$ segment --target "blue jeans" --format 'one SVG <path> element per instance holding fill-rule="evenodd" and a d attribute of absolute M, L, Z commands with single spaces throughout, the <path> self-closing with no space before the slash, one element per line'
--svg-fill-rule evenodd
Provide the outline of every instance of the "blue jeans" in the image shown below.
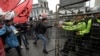
<path fill-rule="evenodd" d="M 28 40 L 25 34 L 26 33 L 23 33 L 21 34 L 22 38 L 22 39 L 24 43 L 25 47 L 27 47 L 28 43 L 29 45 Z"/>
<path fill-rule="evenodd" d="M 43 45 L 43 49 L 46 50 L 47 39 L 46 38 L 43 34 L 37 34 L 36 32 L 36 38 L 35 42 L 37 42 L 40 38 L 42 40 L 44 44 Z"/>

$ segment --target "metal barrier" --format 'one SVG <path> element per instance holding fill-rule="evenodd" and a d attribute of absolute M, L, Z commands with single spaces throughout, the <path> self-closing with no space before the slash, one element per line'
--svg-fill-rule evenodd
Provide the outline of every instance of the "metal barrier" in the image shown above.
<path fill-rule="evenodd" d="M 98 39 L 94 37 L 89 35 L 81 36 L 76 36 L 73 31 L 65 31 L 60 29 L 56 29 L 56 33 L 55 48 L 55 56 L 70 56 L 68 55 L 72 56 L 70 53 L 71 52 L 73 52 L 73 56 L 78 55 L 79 56 L 87 56 L 85 55 L 94 56 L 100 56 L 100 39 Z M 100 12 L 92 13 L 79 14 L 75 15 L 71 14 L 73 15 L 65 15 L 61 16 L 59 15 L 59 11 L 61 8 L 65 8 L 67 6 L 62 6 L 58 8 L 60 9 L 57 8 L 58 4 L 56 7 L 56 23 L 58 23 L 59 19 L 59 18 L 64 17 L 71 17 L 69 16 L 73 17 L 71 16 L 85 15 L 91 15 L 100 14 Z M 64 38 L 66 41 L 67 42 L 62 42 L 66 44 L 64 46 L 63 45 L 65 53 L 62 54 L 60 51 L 61 49 L 60 48 L 61 44 L 60 41 L 61 43 L 60 39 Z M 100 34 L 100 33 L 96 33 L 96 34 Z M 76 4 L 78 3 L 73 3 Z M 70 6 L 70 5 L 66 5 L 69 6 Z M 84 0 L 83 2 L 85 2 Z M 80 3 L 82 3 L 81 1 Z M 70 4 L 72 5 L 74 4 Z"/>

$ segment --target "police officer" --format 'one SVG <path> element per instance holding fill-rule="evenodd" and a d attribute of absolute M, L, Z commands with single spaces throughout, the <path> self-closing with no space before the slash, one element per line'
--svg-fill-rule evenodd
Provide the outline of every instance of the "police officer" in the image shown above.
<path fill-rule="evenodd" d="M 65 30 L 69 30 L 74 32 L 73 35 L 72 39 L 70 39 L 72 40 L 68 42 L 64 48 L 66 48 L 66 46 L 68 46 L 66 50 L 63 49 L 65 53 L 68 54 L 70 50 L 75 51 L 76 51 L 75 48 L 77 46 L 81 46 L 82 42 L 81 37 L 81 35 L 85 35 L 82 33 L 80 34 L 79 30 L 80 31 L 81 31 L 85 29 L 86 28 L 86 24 L 84 20 L 84 15 L 78 15 L 75 20 L 71 22 L 72 21 L 68 22 L 65 22 L 63 23 L 67 25 L 61 25 L 57 26 L 60 27 Z M 78 12 L 80 14 L 83 12 Z M 72 46 L 72 50 L 71 48 Z M 66 51 L 67 52 L 65 52 L 65 51 Z"/>
<path fill-rule="evenodd" d="M 92 9 L 92 14 L 93 12 L 95 17 L 91 19 L 88 20 L 87 27 L 85 30 L 79 32 L 86 34 L 88 34 L 89 39 L 88 40 L 87 42 L 89 42 L 88 45 L 88 53 L 92 55 L 92 53 L 96 53 L 99 54 L 100 52 L 100 47 L 99 49 L 100 43 L 100 12 L 99 14 L 100 10 L 100 7 L 98 6 Z M 98 12 L 98 13 L 97 14 L 97 12 Z"/>

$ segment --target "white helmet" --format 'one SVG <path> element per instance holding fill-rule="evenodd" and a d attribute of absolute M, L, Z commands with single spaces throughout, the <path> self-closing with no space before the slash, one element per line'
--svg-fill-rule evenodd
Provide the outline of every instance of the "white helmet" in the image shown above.
<path fill-rule="evenodd" d="M 10 12 L 6 12 L 5 15 L 5 20 L 10 20 L 15 17 L 15 15 L 14 11 Z"/>

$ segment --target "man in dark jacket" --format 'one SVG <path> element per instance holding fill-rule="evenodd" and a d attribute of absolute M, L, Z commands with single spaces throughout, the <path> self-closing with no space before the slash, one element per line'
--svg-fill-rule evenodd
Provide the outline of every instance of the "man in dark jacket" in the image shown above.
<path fill-rule="evenodd" d="M 42 22 L 39 22 L 36 26 L 35 30 L 37 38 L 34 43 L 35 44 L 37 44 L 37 40 L 40 39 L 43 41 L 44 44 L 43 47 L 44 45 L 43 49 L 43 53 L 48 54 L 47 50 L 46 49 L 47 40 L 45 36 L 44 35 L 47 29 L 52 27 L 54 26 L 48 26 L 44 25 L 47 24 L 48 20 L 47 22 L 47 18 L 44 18 L 40 21 Z"/>
<path fill-rule="evenodd" d="M 17 29 L 19 32 L 19 34 L 17 36 L 20 44 L 21 48 L 23 48 L 23 46 L 21 46 L 22 44 L 21 45 L 21 40 L 22 40 L 24 44 L 26 49 L 29 50 L 28 43 L 29 45 L 28 40 L 26 35 L 25 35 L 27 31 L 27 27 L 30 26 L 26 23 L 22 23 L 22 24 L 15 25 Z"/>

